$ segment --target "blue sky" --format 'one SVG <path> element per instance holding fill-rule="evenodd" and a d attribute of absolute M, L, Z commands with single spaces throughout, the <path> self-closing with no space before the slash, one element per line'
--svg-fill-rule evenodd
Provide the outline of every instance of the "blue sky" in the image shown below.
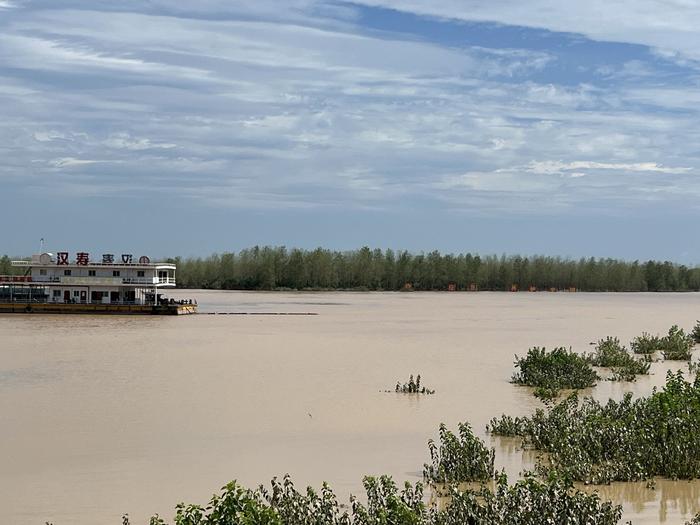
<path fill-rule="evenodd" d="M 693 0 L 586 1 L 361 0 L 353 3 L 318 0 L 254 1 L 201 0 L 190 4 L 170 1 L 0 0 L 0 207 L 5 228 L 0 253 L 29 254 L 43 236 L 52 250 L 196 255 L 238 249 L 255 244 L 346 249 L 365 245 L 403 249 L 668 259 L 700 264 L 700 243 L 695 242 L 700 193 L 700 3 Z"/>

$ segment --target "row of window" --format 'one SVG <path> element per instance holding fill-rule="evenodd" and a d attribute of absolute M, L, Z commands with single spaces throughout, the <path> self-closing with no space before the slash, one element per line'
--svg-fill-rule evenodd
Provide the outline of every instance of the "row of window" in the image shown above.
<path fill-rule="evenodd" d="M 90 302 L 101 302 L 105 298 L 109 298 L 112 303 L 121 301 L 128 302 L 134 302 L 136 299 L 136 295 L 134 291 L 124 291 L 122 295 L 119 291 L 96 291 L 94 290 L 90 292 Z M 87 299 L 87 292 L 84 290 L 73 290 L 72 295 L 74 299 L 70 299 L 71 291 L 67 290 L 54 289 L 52 294 L 55 301 L 60 301 L 62 297 L 64 302 L 85 302 Z"/>
<path fill-rule="evenodd" d="M 67 268 L 64 272 L 64 276 L 71 276 L 73 271 Z M 88 270 L 88 276 L 92 277 L 96 276 L 96 270 Z M 113 270 L 113 277 L 120 277 L 120 270 Z M 145 277 L 145 271 L 137 271 L 137 277 Z M 40 269 L 40 275 L 44 276 L 48 274 L 46 269 Z"/>
<path fill-rule="evenodd" d="M 91 298 L 94 300 L 100 299 L 103 297 L 108 297 L 110 292 L 104 291 L 91 291 Z M 53 297 L 60 297 L 65 294 L 59 289 L 53 289 Z M 73 290 L 73 297 L 80 297 L 81 291 L 77 290 Z"/>

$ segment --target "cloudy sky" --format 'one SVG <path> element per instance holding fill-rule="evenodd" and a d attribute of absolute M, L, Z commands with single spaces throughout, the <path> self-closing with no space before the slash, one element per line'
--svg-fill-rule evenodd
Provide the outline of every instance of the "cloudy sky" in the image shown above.
<path fill-rule="evenodd" d="M 430 250 L 668 259 L 700 264 L 697 230 L 700 211 L 700 2 L 693 0 L 589 0 L 585 2 L 540 0 L 361 0 L 353 3 L 321 0 L 196 1 L 0 0 L 0 209 L 4 227 L 0 253 L 27 254 L 36 251 L 43 236 L 51 249 L 195 255 L 265 244 L 343 249 L 363 246 Z"/>

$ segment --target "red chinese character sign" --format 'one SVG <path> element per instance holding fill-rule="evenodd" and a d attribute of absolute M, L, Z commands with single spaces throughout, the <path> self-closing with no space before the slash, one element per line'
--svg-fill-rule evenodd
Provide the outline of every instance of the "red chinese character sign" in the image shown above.
<path fill-rule="evenodd" d="M 89 254 L 85 252 L 78 252 L 76 255 L 76 264 L 81 265 L 87 265 L 89 262 Z"/>
<path fill-rule="evenodd" d="M 68 260 L 69 254 L 68 252 L 57 252 L 57 264 L 60 265 L 65 265 L 69 264 Z"/>

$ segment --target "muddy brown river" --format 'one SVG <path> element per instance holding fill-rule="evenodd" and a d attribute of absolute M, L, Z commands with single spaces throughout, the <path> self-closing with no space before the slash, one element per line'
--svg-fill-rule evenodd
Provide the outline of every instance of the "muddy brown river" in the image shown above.
<path fill-rule="evenodd" d="M 664 332 L 675 322 L 689 330 L 700 316 L 700 294 L 466 293 L 264 293 L 181 291 L 181 296 L 197 298 L 201 312 L 315 312 L 315 316 L 196 315 L 184 317 L 0 316 L 0 522 L 15 525 L 52 523 L 56 525 L 119 524 L 122 513 L 128 512 L 134 523 L 143 523 L 156 511 L 170 520 L 179 501 L 203 503 L 225 482 L 235 479 L 251 487 L 289 472 L 299 486 L 329 481 L 343 499 L 350 493 L 360 493 L 362 475 L 387 473 L 399 480 L 419 481 L 423 462 L 428 459 L 427 440 L 436 436 L 438 425 L 469 421 L 479 435 L 496 447 L 496 463 L 513 477 L 532 460 L 510 442 L 490 438 L 483 429 L 492 416 L 528 414 L 541 404 L 526 389 L 509 384 L 514 355 L 534 345 L 562 345 L 589 352 L 589 342 L 611 334 L 626 342 L 643 331 Z M 624 518 L 636 524 L 659 523 L 680 524 L 700 510 L 700 482 L 657 480 L 656 491 L 640 483 L 622 483 L 599 488 L 601 495 L 624 505 Z M 664 382 L 666 363 L 655 363 L 651 375 L 632 383 L 601 382 L 589 392 L 599 399 L 620 398 L 624 392 L 647 393 Z M 418 372 L 427 386 L 438 390 L 434 396 L 406 396 L 383 392 Z"/>

